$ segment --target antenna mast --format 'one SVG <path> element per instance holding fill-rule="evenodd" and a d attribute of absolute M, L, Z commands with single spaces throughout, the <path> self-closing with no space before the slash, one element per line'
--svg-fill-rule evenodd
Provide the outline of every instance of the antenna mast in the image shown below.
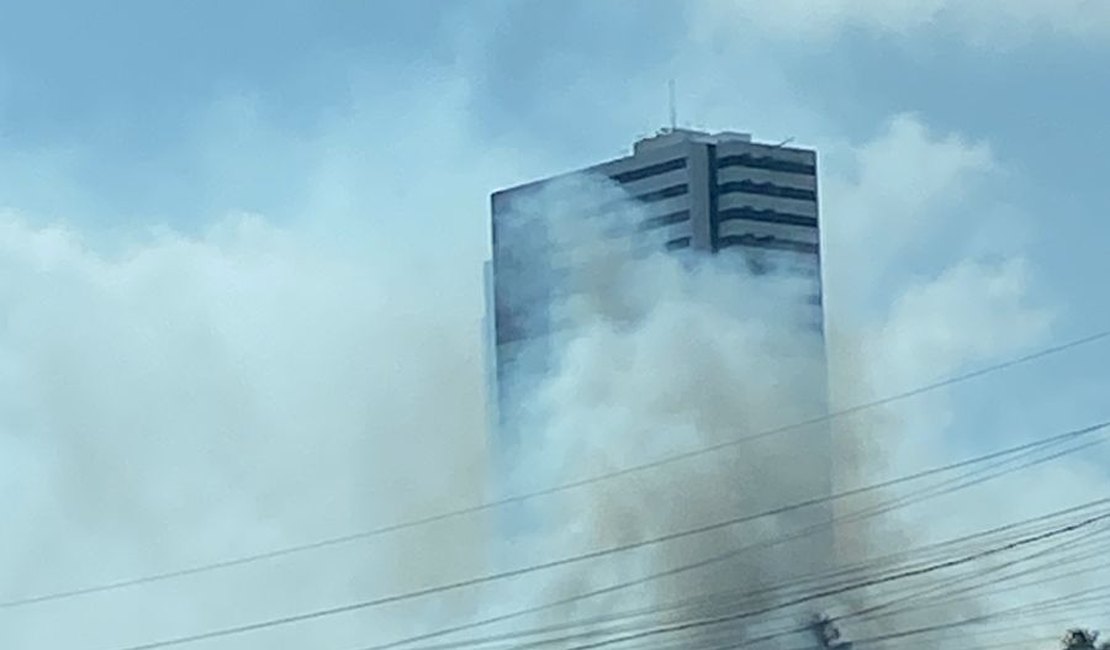
<path fill-rule="evenodd" d="M 675 101 L 675 83 L 674 79 L 670 79 L 668 84 L 669 96 L 669 106 L 670 128 L 672 132 L 676 130 L 677 126 L 676 99 Z"/>

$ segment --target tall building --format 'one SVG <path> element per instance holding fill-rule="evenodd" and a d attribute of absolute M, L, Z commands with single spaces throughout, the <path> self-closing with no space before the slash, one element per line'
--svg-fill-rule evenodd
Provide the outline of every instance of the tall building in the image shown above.
<path fill-rule="evenodd" d="M 806 300 L 814 329 L 823 330 L 816 164 L 816 153 L 809 149 L 754 142 L 748 134 L 726 132 L 713 134 L 676 128 L 636 142 L 631 155 L 568 173 L 496 192 L 492 196 L 492 260 L 486 265 L 488 382 L 496 448 L 509 451 L 519 443 L 512 418 L 530 389 L 529 377 L 518 368 L 542 366 L 546 352 L 543 340 L 553 326 L 547 308 L 551 295 L 543 285 L 541 271 L 552 265 L 540 222 L 532 220 L 527 228 L 513 228 L 528 200 L 560 180 L 585 175 L 610 179 L 636 203 L 642 218 L 635 233 L 644 246 L 676 251 L 690 249 L 714 253 L 727 250 L 740 250 L 755 273 L 776 267 L 812 280 Z"/>
<path fill-rule="evenodd" d="M 672 129 L 634 143 L 632 154 L 579 170 L 500 191 L 492 195 L 492 258 L 485 266 L 487 362 L 492 458 L 501 475 L 511 474 L 517 452 L 528 444 L 528 422 L 520 418 L 534 401 L 530 395 L 552 362 L 562 328 L 551 308 L 559 297 L 560 265 L 575 263 L 557 249 L 566 243 L 548 231 L 545 211 L 559 211 L 560 201 L 540 198 L 559 183 L 577 179 L 594 178 L 618 195 L 620 205 L 633 205 L 634 226 L 618 228 L 609 236 L 630 238 L 632 252 L 655 249 L 682 255 L 691 250 L 706 254 L 733 253 L 756 274 L 779 271 L 801 280 L 801 296 L 791 297 L 792 313 L 800 316 L 820 354 L 818 375 L 806 389 L 816 392 L 796 396 L 799 404 L 810 398 L 818 409 L 825 407 L 824 330 L 816 152 L 810 149 L 754 142 L 749 135 L 731 132 L 715 133 Z M 752 490 L 768 503 L 746 503 L 755 510 L 800 501 L 832 491 L 831 439 L 825 426 L 817 426 L 793 449 L 768 465 L 801 478 L 785 486 L 788 490 Z M 791 571 L 820 570 L 835 554 L 833 527 L 825 526 L 786 548 L 769 549 L 774 563 L 788 556 Z M 571 218 L 590 219 L 613 209 L 609 194 L 587 191 L 587 206 L 573 205 Z M 787 529 L 831 521 L 831 507 L 820 506 L 788 518 Z M 511 528 L 529 527 L 526 507 L 508 515 Z"/>

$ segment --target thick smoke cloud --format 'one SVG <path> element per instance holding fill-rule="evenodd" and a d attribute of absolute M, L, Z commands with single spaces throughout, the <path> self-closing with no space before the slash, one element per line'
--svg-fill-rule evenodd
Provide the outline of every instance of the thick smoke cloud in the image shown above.
<path fill-rule="evenodd" d="M 250 216 L 230 218 L 198 237 L 160 236 L 108 257 L 91 247 L 78 233 L 63 227 L 36 228 L 7 213 L 2 226 L 3 379 L 2 420 L 5 531 L 0 573 L 6 599 L 163 571 L 351 532 L 482 501 L 485 475 L 480 347 L 458 298 L 412 281 L 416 271 L 372 256 L 354 255 L 304 232 L 282 229 Z M 451 525 L 451 544 L 427 544 L 444 533 L 433 528 L 377 544 L 353 545 L 225 572 L 0 613 L 4 647 L 108 647 L 342 602 L 361 594 L 402 589 L 480 570 L 485 534 L 481 517 Z M 389 627 L 351 618 L 282 634 L 340 646 Z M 61 617 L 73 625 L 52 625 Z"/>
<path fill-rule="evenodd" d="M 528 280 L 556 297 L 547 320 L 556 332 L 543 337 L 543 354 L 512 353 L 528 362 L 514 367 L 517 374 L 544 376 L 533 391 L 522 398 L 520 473 L 538 487 L 580 476 L 593 476 L 682 452 L 712 446 L 819 415 L 825 408 L 825 367 L 818 311 L 805 300 L 815 292 L 814 280 L 784 269 L 779 273 L 753 275 L 743 254 L 664 254 L 659 247 L 667 232 L 637 232 L 646 215 L 621 199 L 619 190 L 591 178 L 561 182 L 526 201 L 506 217 L 505 240 L 540 240 L 550 256 L 537 266 L 552 269 L 548 277 Z M 621 545 L 830 492 L 828 428 L 813 427 L 792 435 L 730 449 L 534 505 L 529 519 L 539 522 L 525 546 L 532 560 L 570 548 L 583 549 Z M 659 605 L 720 590 L 744 590 L 779 581 L 804 566 L 812 570 L 832 561 L 831 537 L 815 534 L 802 543 L 786 547 L 617 593 L 601 600 L 600 609 L 622 609 L 648 603 Z M 605 587 L 636 576 L 695 562 L 765 538 L 780 522 L 763 520 L 752 525 L 599 562 L 589 569 L 555 576 L 541 593 L 549 601 Z M 598 611 L 599 602 L 588 601 L 552 614 L 556 620 Z M 809 525 L 829 515 L 816 508 L 800 518 Z M 785 528 L 801 527 L 786 519 Z M 598 215 L 599 205 L 613 206 Z"/>
<path fill-rule="evenodd" d="M 4 532 L 0 539 L 0 587 L 13 598 L 155 572 L 364 529 L 484 501 L 490 482 L 479 333 L 478 256 L 448 255 L 436 264 L 390 248 L 419 228 L 359 227 L 343 212 L 367 197 L 349 179 L 327 188 L 328 209 L 294 222 L 235 215 L 197 234 L 109 237 L 64 225 L 44 226 L 9 211 L 0 223 L 0 479 Z M 529 443 L 510 488 L 524 490 L 590 476 L 804 419 L 824 406 L 815 340 L 783 297 L 805 294 L 796 278 L 750 278 L 740 260 L 640 255 L 603 236 L 636 220 L 634 209 L 591 227 L 574 218 L 588 201 L 613 198 L 614 189 L 583 182 L 543 199 L 556 217 L 550 224 L 577 255 L 556 313 L 569 333 L 551 372 L 540 375 Z M 315 609 L 637 540 L 810 496 L 827 456 L 803 445 L 825 433 L 813 428 L 528 504 L 530 526 L 508 540 L 501 518 L 475 517 L 274 562 L 66 601 L 0 611 L 0 647 L 109 648 Z M 972 258 L 887 291 L 860 324 L 830 309 L 831 409 L 841 407 L 1029 348 L 1045 339 L 1052 314 L 1031 302 L 1022 263 L 987 264 Z M 564 597 L 774 537 L 811 520 L 781 518 L 472 591 L 207 643 L 215 649 L 288 646 L 355 648 Z M 954 446 L 938 435 L 956 409 L 950 395 L 848 419 L 834 427 L 838 479 L 856 485 L 951 457 Z M 1100 478 L 1093 461 L 1041 470 L 1037 482 L 1057 486 L 1018 506 L 996 487 L 974 493 L 987 512 L 928 514 L 914 510 L 848 537 L 863 553 L 937 538 L 1073 502 Z M 715 591 L 750 590 L 783 581 L 804 555 L 776 550 L 507 624 L 501 630 L 673 602 Z M 901 151 L 938 168 L 932 194 L 941 194 L 986 164 L 981 148 L 934 137 L 909 117 L 854 154 L 865 170 L 873 152 Z M 894 219 L 866 175 L 834 184 L 826 212 L 830 262 L 863 258 L 857 236 L 837 236 L 837 219 Z M 461 230 L 450 208 L 421 196 L 388 208 L 408 216 L 449 215 L 451 234 Z M 832 276 L 829 296 L 875 289 L 869 279 L 858 272 Z M 896 211 L 928 222 L 932 196 Z M 709 600 L 696 612 L 715 613 L 723 603 Z M 903 253 L 922 237 L 900 238 Z M 455 170 L 437 169 L 431 177 L 449 179 Z M 375 191 L 399 179 L 385 174 Z"/>

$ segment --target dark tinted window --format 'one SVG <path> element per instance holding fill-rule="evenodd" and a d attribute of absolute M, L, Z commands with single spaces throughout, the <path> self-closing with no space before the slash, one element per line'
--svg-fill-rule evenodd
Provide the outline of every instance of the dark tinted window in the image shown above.
<path fill-rule="evenodd" d="M 687 164 L 685 157 L 671 160 L 611 175 L 610 178 L 619 183 L 626 183 L 685 168 Z"/>
<path fill-rule="evenodd" d="M 751 208 L 729 208 L 719 211 L 718 216 L 718 222 L 733 220 L 743 220 L 810 227 L 817 227 L 818 223 L 815 217 L 782 212 L 768 209 L 762 210 Z"/>
<path fill-rule="evenodd" d="M 688 185 L 684 184 L 678 184 L 655 191 L 635 196 L 634 198 L 639 201 L 648 203 L 683 195 L 688 194 Z"/>
<path fill-rule="evenodd" d="M 816 200 L 816 192 L 812 190 L 783 186 L 770 183 L 761 183 L 748 180 L 742 181 L 731 181 L 718 184 L 718 194 L 741 193 L 804 200 Z"/>
<path fill-rule="evenodd" d="M 639 224 L 639 231 L 646 231 L 679 223 L 689 221 L 690 217 L 689 211 L 683 210 L 651 218 L 645 220 Z"/>
<path fill-rule="evenodd" d="M 747 234 L 745 235 L 730 235 L 717 238 L 717 248 L 722 249 L 737 246 L 771 250 L 775 250 L 814 254 L 818 253 L 818 246 L 814 244 L 776 238 L 772 236 L 759 236 Z"/>
<path fill-rule="evenodd" d="M 767 170 L 812 175 L 816 175 L 816 169 L 814 165 L 805 163 L 786 160 L 765 156 L 758 156 L 750 154 L 739 154 L 720 157 L 717 162 L 718 168 L 733 167 L 744 167 Z"/>
<path fill-rule="evenodd" d="M 665 246 L 666 250 L 671 251 L 689 248 L 691 244 L 691 237 L 683 237 L 672 240 L 666 242 Z"/>

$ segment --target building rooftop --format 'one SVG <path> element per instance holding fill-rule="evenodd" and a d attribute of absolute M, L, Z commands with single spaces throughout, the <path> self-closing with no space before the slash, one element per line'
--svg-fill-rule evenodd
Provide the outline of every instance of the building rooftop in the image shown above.
<path fill-rule="evenodd" d="M 632 154 L 600 163 L 587 168 L 561 173 L 492 192 L 494 196 L 525 190 L 543 185 L 551 181 L 568 177 L 585 172 L 600 172 L 606 175 L 615 167 L 631 162 L 640 154 L 652 152 L 683 143 L 713 144 L 718 145 L 728 143 L 745 143 L 757 149 L 776 150 L 775 156 L 790 159 L 798 159 L 813 160 L 813 151 L 786 146 L 792 139 L 777 144 L 753 142 L 752 134 L 732 131 L 711 132 L 680 128 L 663 128 L 655 134 L 635 141 Z M 772 155 L 765 152 L 760 155 Z"/>
<path fill-rule="evenodd" d="M 726 142 L 752 142 L 751 134 L 727 131 L 714 134 L 701 131 L 686 129 L 664 129 L 657 134 L 637 141 L 634 145 L 635 154 L 684 142 L 694 142 L 710 144 L 718 144 Z"/>

